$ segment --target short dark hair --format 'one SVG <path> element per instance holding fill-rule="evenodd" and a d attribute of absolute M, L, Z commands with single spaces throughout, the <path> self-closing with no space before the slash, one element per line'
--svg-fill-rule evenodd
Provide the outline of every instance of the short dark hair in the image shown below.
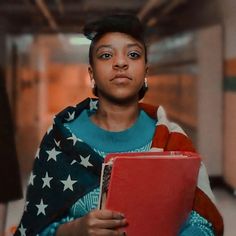
<path fill-rule="evenodd" d="M 109 15 L 104 17 L 99 20 L 86 24 L 84 28 L 84 34 L 87 38 L 91 40 L 91 42 L 89 50 L 89 61 L 90 65 L 93 65 L 93 59 L 92 55 L 93 49 L 97 41 L 105 34 L 111 32 L 119 32 L 124 33 L 131 36 L 141 43 L 144 47 L 145 51 L 145 62 L 147 62 L 147 49 L 144 36 L 145 32 L 144 26 L 136 16 L 131 14 L 117 14 L 113 15 Z"/>

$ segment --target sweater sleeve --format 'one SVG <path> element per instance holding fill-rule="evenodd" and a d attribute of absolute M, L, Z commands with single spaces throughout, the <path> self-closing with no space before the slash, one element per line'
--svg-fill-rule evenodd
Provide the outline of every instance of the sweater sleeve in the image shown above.
<path fill-rule="evenodd" d="M 56 232 L 59 226 L 63 224 L 71 221 L 75 219 L 74 218 L 69 216 L 65 216 L 65 217 L 58 221 L 52 223 L 44 229 L 39 233 L 39 236 L 55 236 L 56 234 Z"/>
<path fill-rule="evenodd" d="M 184 225 L 181 228 L 179 236 L 215 236 L 212 224 L 206 220 L 206 219 L 199 215 L 196 211 L 192 211 Z"/>

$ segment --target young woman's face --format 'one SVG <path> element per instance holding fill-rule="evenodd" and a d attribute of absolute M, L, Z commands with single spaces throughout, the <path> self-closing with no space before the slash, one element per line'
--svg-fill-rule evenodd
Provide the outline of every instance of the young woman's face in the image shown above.
<path fill-rule="evenodd" d="M 126 34 L 117 32 L 112 32 L 106 34 L 96 43 L 92 53 L 93 59 L 93 66 L 89 68 L 89 72 L 91 79 L 94 79 L 95 81 L 98 93 L 99 99 L 107 99 L 111 101 L 120 102 L 126 102 L 133 100 L 138 101 L 138 94 L 140 90 L 143 85 L 145 76 L 147 71 L 147 66 L 145 62 L 145 50 L 143 45 L 138 41 L 132 37 Z"/>

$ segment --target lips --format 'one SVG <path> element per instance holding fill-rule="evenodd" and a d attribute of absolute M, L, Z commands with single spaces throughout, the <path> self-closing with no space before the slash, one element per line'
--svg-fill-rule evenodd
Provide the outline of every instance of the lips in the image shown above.
<path fill-rule="evenodd" d="M 132 78 L 131 78 L 125 74 L 117 74 L 110 80 L 113 81 L 111 80 L 124 79 L 124 80 L 127 79 L 132 80 Z"/>

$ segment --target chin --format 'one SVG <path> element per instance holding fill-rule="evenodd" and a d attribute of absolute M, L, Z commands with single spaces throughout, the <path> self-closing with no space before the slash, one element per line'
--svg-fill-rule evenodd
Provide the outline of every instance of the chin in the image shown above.
<path fill-rule="evenodd" d="M 139 101 L 139 97 L 138 94 L 123 94 L 125 93 L 119 94 L 121 93 L 117 94 L 111 94 L 105 93 L 107 94 L 102 94 L 98 97 L 102 99 L 103 98 L 116 104 L 127 104 L 137 102 Z"/>

